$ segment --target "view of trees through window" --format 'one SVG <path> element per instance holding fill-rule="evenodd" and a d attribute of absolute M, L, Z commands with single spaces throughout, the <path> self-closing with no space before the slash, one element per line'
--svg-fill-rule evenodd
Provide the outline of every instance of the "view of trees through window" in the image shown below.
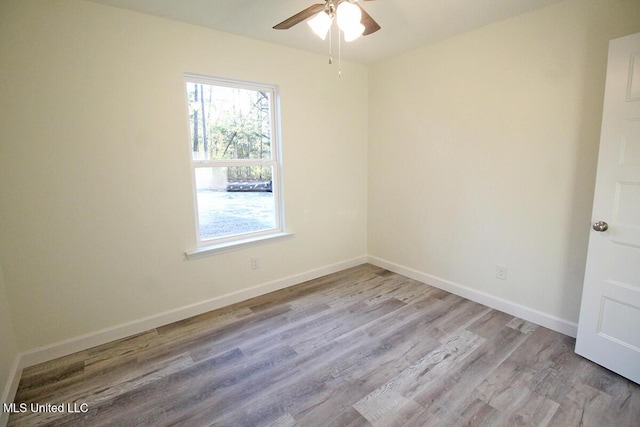
<path fill-rule="evenodd" d="M 199 240 L 203 241 L 275 229 L 279 223 L 274 182 L 277 165 L 277 151 L 273 146 L 273 128 L 274 88 L 244 87 L 240 84 L 217 84 L 195 79 L 186 83 L 186 93 L 188 102 L 191 151 L 197 197 Z"/>
<path fill-rule="evenodd" d="M 193 160 L 258 159 L 271 159 L 271 125 L 270 92 L 194 83 L 187 83 L 187 91 L 189 98 Z M 233 169 L 229 180 L 263 180 L 272 178 L 264 175 L 264 168 L 247 166 Z"/>

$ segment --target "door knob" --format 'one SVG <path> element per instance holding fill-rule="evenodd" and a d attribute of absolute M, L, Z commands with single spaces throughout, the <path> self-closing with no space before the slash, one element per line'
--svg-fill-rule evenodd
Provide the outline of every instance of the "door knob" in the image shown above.
<path fill-rule="evenodd" d="M 595 231 L 602 232 L 606 231 L 608 228 L 608 224 L 604 221 L 599 221 L 595 223 L 594 223 L 592 227 Z"/>

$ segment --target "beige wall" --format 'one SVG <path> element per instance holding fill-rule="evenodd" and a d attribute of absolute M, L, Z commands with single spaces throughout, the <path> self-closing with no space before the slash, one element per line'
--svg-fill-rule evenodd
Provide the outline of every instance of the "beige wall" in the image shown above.
<path fill-rule="evenodd" d="M 366 231 L 367 67 L 343 62 L 342 78 L 325 63 L 327 58 L 202 28 L 82 1 L 20 1 L 3 2 L 0 17 L 0 144 L 0 203 L 2 207 L 0 263 L 4 268 L 7 294 L 10 300 L 19 348 L 23 351 L 169 311 L 265 283 L 366 255 Z M 184 252 L 196 247 L 183 76 L 187 72 L 276 84 L 280 86 L 287 231 L 296 233 L 292 239 L 186 262 Z M 260 257 L 261 270 L 251 271 L 250 257 Z"/>
<path fill-rule="evenodd" d="M 587 248 L 601 118 L 608 40 L 640 31 L 640 1 L 571 0 L 473 31 L 378 64 L 369 69 L 369 145 L 368 254 L 498 300 L 502 300 L 570 322 L 577 322 Z M 508 281 L 496 280 L 496 264 L 508 266 Z"/>

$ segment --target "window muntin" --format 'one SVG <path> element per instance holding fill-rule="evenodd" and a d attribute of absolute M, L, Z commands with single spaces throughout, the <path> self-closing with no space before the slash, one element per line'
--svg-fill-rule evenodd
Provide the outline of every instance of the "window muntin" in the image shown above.
<path fill-rule="evenodd" d="M 277 92 L 273 86 L 187 75 L 185 79 L 190 131 L 189 142 L 193 175 L 198 245 L 207 245 L 282 232 L 279 152 L 278 148 L 276 108 Z"/>

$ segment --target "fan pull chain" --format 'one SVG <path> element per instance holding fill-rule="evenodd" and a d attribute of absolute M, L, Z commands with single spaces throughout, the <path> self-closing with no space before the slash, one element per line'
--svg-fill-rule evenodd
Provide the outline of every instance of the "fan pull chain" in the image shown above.
<path fill-rule="evenodd" d="M 340 31 L 338 30 L 338 73 L 339 78 L 341 78 L 341 42 Z"/>
<path fill-rule="evenodd" d="M 329 62 L 328 60 L 329 65 L 331 65 L 333 64 L 332 53 L 332 32 L 330 27 L 329 32 Z"/>

